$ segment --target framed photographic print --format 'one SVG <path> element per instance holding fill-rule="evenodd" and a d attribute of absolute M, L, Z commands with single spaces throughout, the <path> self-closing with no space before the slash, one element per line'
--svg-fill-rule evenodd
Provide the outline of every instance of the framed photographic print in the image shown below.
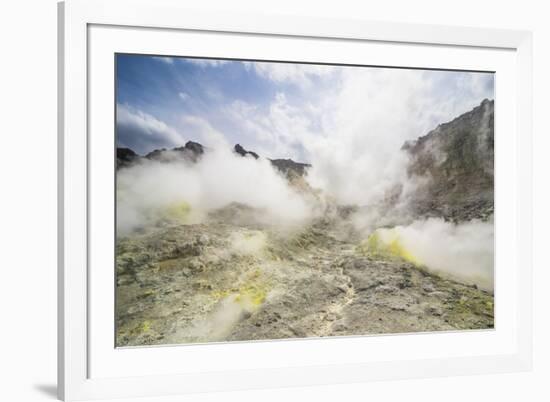
<path fill-rule="evenodd" d="M 71 0 L 59 5 L 59 182 L 59 394 L 65 400 L 163 395 L 183 393 L 526 370 L 531 367 L 531 121 L 531 36 L 529 32 L 449 27 L 203 12 L 184 8 L 178 1 L 100 1 Z"/>

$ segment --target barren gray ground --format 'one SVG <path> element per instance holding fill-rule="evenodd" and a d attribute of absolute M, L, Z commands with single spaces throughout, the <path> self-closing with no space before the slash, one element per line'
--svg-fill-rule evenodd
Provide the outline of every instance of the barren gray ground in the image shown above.
<path fill-rule="evenodd" d="M 342 220 L 321 220 L 297 233 L 279 233 L 255 224 L 237 226 L 233 223 L 223 223 L 215 215 L 206 223 L 190 225 L 167 223 L 120 240 L 117 247 L 117 345 L 121 346 L 223 341 L 354 335 L 485 328 L 493 328 L 493 296 L 485 291 L 437 276 L 394 255 L 370 253 L 359 246 Z M 245 206 L 233 205 L 220 215 L 231 215 Z"/>

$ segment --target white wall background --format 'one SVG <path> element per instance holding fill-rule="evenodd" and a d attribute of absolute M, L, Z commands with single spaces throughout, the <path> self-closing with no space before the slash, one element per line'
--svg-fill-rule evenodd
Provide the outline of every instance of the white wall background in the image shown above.
<path fill-rule="evenodd" d="M 33 402 L 55 399 L 56 367 L 56 0 L 20 0 L 2 3 L 0 14 L 0 112 L 0 400 Z M 267 0 L 195 1 L 181 0 L 205 8 L 217 7 L 241 11 L 267 11 L 287 14 L 487 27 L 526 29 L 534 31 L 535 49 L 534 71 L 535 189 L 535 285 L 534 289 L 535 343 L 535 364 L 533 372 L 507 375 L 451 378 L 231 393 L 157 399 L 163 401 L 253 401 L 308 400 L 323 401 L 346 400 L 468 401 L 487 400 L 510 401 L 550 401 L 550 313 L 550 267 L 547 251 L 549 212 L 550 133 L 547 126 L 550 64 L 550 26 L 545 2 L 534 0 L 511 1 L 485 0 L 419 0 L 351 1 Z"/>

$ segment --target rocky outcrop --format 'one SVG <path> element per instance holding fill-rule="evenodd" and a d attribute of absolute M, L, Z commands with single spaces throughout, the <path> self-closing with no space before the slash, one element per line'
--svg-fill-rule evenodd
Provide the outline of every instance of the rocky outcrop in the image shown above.
<path fill-rule="evenodd" d="M 191 141 L 188 141 L 184 146 L 180 147 L 176 147 L 168 150 L 164 148 L 160 149 L 156 149 L 152 151 L 145 155 L 145 159 L 154 160 L 162 162 L 170 162 L 180 160 L 184 160 L 192 162 L 197 162 L 204 153 L 204 147 L 199 143 Z"/>
<path fill-rule="evenodd" d="M 129 148 L 121 147 L 122 148 L 117 148 L 117 167 L 122 167 L 131 165 L 133 163 L 141 157 Z"/>
<path fill-rule="evenodd" d="M 234 152 L 244 157 L 248 155 L 252 156 L 254 159 L 258 159 L 259 157 L 260 156 L 256 153 L 252 151 L 248 151 L 241 146 L 240 144 L 236 144 L 234 148 Z"/>
<path fill-rule="evenodd" d="M 165 148 L 156 149 L 143 156 L 139 155 L 130 148 L 121 147 L 117 148 L 117 169 L 125 167 L 129 167 L 144 160 L 156 161 L 166 163 L 177 161 L 197 162 L 204 153 L 205 149 L 200 143 L 189 141 L 183 146 L 170 149 Z"/>
<path fill-rule="evenodd" d="M 203 155 L 205 150 L 203 145 L 199 143 L 191 141 L 188 141 L 185 146 L 173 149 L 173 151 L 183 153 L 184 157 L 192 160 L 195 162 Z"/>
<path fill-rule="evenodd" d="M 298 176 L 303 177 L 311 166 L 310 164 L 296 162 L 291 159 L 269 159 L 271 163 L 278 171 L 282 173 L 288 178 Z M 234 148 L 234 152 L 244 157 L 249 155 L 257 159 L 259 158 L 259 155 L 255 152 L 247 150 L 240 145 L 241 144 L 236 144 Z"/>
<path fill-rule="evenodd" d="M 412 157 L 408 170 L 409 176 L 419 178 L 424 184 L 419 187 L 411 201 L 411 208 L 416 215 L 424 216 L 428 215 L 443 217 L 450 220 L 486 219 L 493 214 L 494 178 L 494 101 L 484 100 L 479 106 L 449 122 L 441 125 L 416 141 L 405 143 L 403 149 Z"/>
<path fill-rule="evenodd" d="M 200 143 L 192 141 L 188 141 L 184 146 L 170 149 L 163 148 L 154 150 L 148 153 L 144 157 L 138 155 L 132 150 L 128 148 L 117 148 L 117 168 L 126 167 L 138 162 L 143 159 L 166 163 L 183 160 L 194 163 L 199 161 L 205 151 L 205 147 Z M 304 177 L 311 164 L 295 162 L 290 159 L 269 159 L 272 165 L 279 171 L 289 178 L 297 176 Z M 261 158 L 256 152 L 247 150 L 239 144 L 236 144 L 233 149 L 235 153 L 243 157 L 251 156 L 255 159 Z"/>
<path fill-rule="evenodd" d="M 311 167 L 311 165 L 306 163 L 302 163 L 296 162 L 290 159 L 270 159 L 272 165 L 276 167 L 280 172 L 288 176 L 293 173 L 297 174 L 299 176 L 303 176 L 307 173 L 307 169 Z"/>

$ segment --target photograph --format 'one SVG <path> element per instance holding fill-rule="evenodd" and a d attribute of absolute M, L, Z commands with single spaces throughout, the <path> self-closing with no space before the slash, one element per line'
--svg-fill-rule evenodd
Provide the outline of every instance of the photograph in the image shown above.
<path fill-rule="evenodd" d="M 4 3 L 1 91 L 6 101 L 2 118 L 2 269 L 2 402 L 100 401 L 109 402 L 387 402 L 550 402 L 550 268 L 550 136 L 549 132 L 550 24 L 543 2 L 464 1 L 451 5 L 435 0 L 372 2 L 213 0 L 27 0 Z"/>
<path fill-rule="evenodd" d="M 115 53 L 115 148 L 114 163 L 115 203 L 115 347 L 123 347 L 401 334 L 455 331 L 494 330 L 494 136 L 495 72 L 316 63 L 282 60 L 251 60 Z"/>

